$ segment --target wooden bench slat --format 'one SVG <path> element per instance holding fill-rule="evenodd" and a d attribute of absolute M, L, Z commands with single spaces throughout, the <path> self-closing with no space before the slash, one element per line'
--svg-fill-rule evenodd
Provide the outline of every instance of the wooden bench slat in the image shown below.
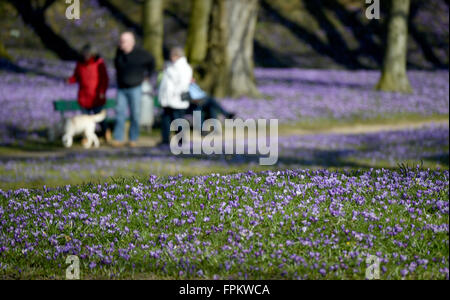
<path fill-rule="evenodd" d="M 77 100 L 70 100 L 60 99 L 58 100 L 53 102 L 54 107 L 55 111 L 63 112 L 68 111 L 76 111 L 81 110 L 81 108 L 78 103 Z M 117 104 L 115 99 L 107 99 L 106 103 L 104 107 L 106 109 L 111 109 L 115 108 Z M 159 102 L 157 97 L 155 96 L 153 99 L 155 108 L 156 107 L 160 107 Z"/>
<path fill-rule="evenodd" d="M 68 100 L 60 99 L 58 100 L 53 102 L 54 107 L 55 111 L 65 112 L 66 111 L 76 111 L 81 110 L 81 108 L 77 100 Z M 106 103 L 104 107 L 105 109 L 109 109 L 117 107 L 116 106 L 116 100 L 114 99 L 107 99 Z"/>
<path fill-rule="evenodd" d="M 81 108 L 78 103 L 77 101 L 69 101 L 59 100 L 54 102 L 53 101 L 55 111 L 71 111 L 80 110 Z"/>

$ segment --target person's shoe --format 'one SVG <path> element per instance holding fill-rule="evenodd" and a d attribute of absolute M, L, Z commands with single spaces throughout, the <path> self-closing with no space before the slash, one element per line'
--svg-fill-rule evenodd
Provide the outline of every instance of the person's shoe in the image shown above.
<path fill-rule="evenodd" d="M 137 143 L 132 141 L 133 142 L 129 142 L 128 145 L 130 148 L 137 148 L 138 147 Z"/>
<path fill-rule="evenodd" d="M 82 146 L 85 147 L 87 145 L 88 141 L 88 139 L 87 138 L 83 138 L 81 142 Z"/>
<path fill-rule="evenodd" d="M 105 133 L 105 139 L 106 143 L 110 144 L 113 139 L 112 138 L 112 133 L 110 129 L 107 129 Z"/>
<path fill-rule="evenodd" d="M 112 147 L 117 148 L 121 148 L 125 146 L 125 143 L 123 142 L 112 140 L 110 143 Z"/>

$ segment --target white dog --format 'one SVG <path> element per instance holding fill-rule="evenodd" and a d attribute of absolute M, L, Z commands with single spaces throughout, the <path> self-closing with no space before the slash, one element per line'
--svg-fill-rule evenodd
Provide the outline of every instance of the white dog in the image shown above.
<path fill-rule="evenodd" d="M 99 139 L 95 133 L 96 124 L 101 122 L 106 119 L 107 114 L 105 109 L 102 112 L 96 115 L 79 115 L 67 120 L 65 125 L 64 134 L 62 141 L 65 147 L 68 148 L 72 147 L 73 141 L 73 136 L 84 134 L 87 141 L 83 146 L 87 149 L 91 148 L 93 144 L 97 149 L 100 145 Z"/>

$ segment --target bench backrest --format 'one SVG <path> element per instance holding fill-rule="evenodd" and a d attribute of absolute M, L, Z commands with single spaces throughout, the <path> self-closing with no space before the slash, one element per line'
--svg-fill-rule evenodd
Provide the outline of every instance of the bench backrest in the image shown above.
<path fill-rule="evenodd" d="M 60 99 L 58 100 L 53 102 L 54 107 L 55 111 L 63 112 L 70 111 L 77 111 L 81 109 L 81 108 L 77 101 L 75 100 L 70 100 Z M 114 99 L 107 99 L 104 109 L 116 108 L 116 100 Z"/>
<path fill-rule="evenodd" d="M 55 112 L 56 111 L 58 111 L 62 113 L 68 111 L 76 111 L 81 110 L 81 108 L 77 100 L 72 100 L 60 99 L 53 102 Z M 117 104 L 115 99 L 107 99 L 106 103 L 104 107 L 106 109 L 111 109 L 115 108 Z M 153 97 L 154 102 L 154 106 L 156 107 L 160 107 L 159 102 L 157 97 Z"/>

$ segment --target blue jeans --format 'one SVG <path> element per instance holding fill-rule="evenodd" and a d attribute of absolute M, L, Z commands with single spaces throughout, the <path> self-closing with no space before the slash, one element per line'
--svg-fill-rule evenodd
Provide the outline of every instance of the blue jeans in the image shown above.
<path fill-rule="evenodd" d="M 124 141 L 124 134 L 125 124 L 127 117 L 127 112 L 129 108 L 130 114 L 130 119 L 129 140 L 133 142 L 137 141 L 139 137 L 139 133 L 140 125 L 139 127 L 141 108 L 141 102 L 142 92 L 141 85 L 133 88 L 118 89 L 117 99 L 116 114 L 116 123 L 114 131 L 114 139 L 120 142 Z"/>

